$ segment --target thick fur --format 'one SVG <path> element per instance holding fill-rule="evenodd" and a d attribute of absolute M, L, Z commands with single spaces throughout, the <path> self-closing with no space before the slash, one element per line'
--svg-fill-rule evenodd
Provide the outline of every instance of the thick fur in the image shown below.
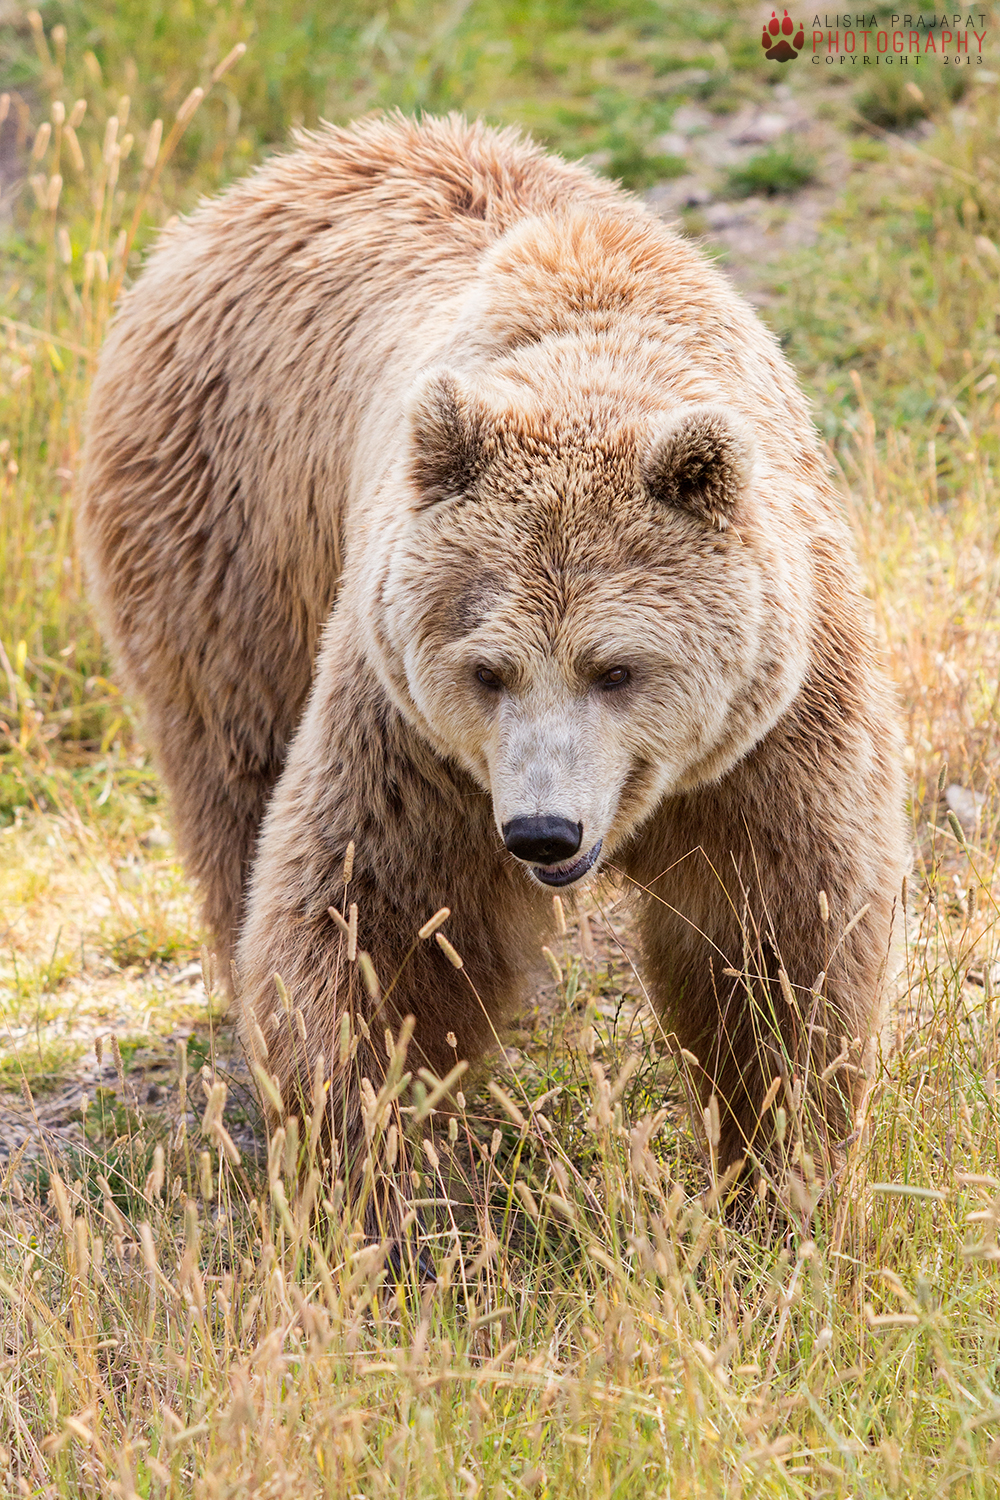
<path fill-rule="evenodd" d="M 622 192 L 518 139 L 455 119 L 417 124 L 397 118 L 318 132 L 167 232 L 119 312 L 101 360 L 92 399 L 81 531 L 90 582 L 126 684 L 144 703 L 149 734 L 172 795 L 178 838 L 224 957 L 235 953 L 245 1036 L 267 1038 L 268 1065 L 292 1104 L 322 1054 L 343 1104 L 335 1126 L 355 1149 L 362 1111 L 349 1067 L 378 1080 L 384 1022 L 416 1017 L 413 1061 L 445 1073 L 456 1057 L 480 1057 L 527 985 L 553 907 L 545 876 L 507 853 L 500 830 L 511 818 L 552 813 L 582 827 L 582 848 L 638 889 L 647 978 L 670 1034 L 699 1060 L 702 1093 L 720 1097 L 723 1161 L 742 1153 L 772 1076 L 823 1072 L 842 1043 L 873 1034 L 906 852 L 892 696 L 877 669 L 848 537 L 801 393 L 769 333 L 706 259 Z M 359 940 L 390 993 L 377 1022 L 327 908 L 344 908 L 343 860 L 352 839 Z M 832 1134 L 843 1133 L 860 1073 L 835 1070 L 821 1092 Z M 337 1075 L 341 1017 L 349 1005 L 371 1022 L 372 1046 Z M 442 905 L 463 972 L 415 932 Z M 305 1035 L 281 1021 L 275 973 L 303 1013 Z"/>

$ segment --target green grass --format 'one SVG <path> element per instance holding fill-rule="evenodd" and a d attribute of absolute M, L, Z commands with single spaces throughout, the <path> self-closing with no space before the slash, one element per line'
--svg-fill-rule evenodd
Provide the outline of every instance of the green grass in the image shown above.
<path fill-rule="evenodd" d="M 615 133 L 642 145 L 668 126 L 675 106 L 685 95 L 683 76 L 695 72 L 702 97 L 738 97 L 743 76 L 761 73 L 742 6 L 726 0 L 695 11 L 672 0 L 628 0 L 621 6 L 602 0 L 396 0 L 388 5 L 334 1 L 321 7 L 302 0 L 277 0 L 265 7 L 220 0 L 213 5 L 142 5 L 101 0 L 43 6 L 46 27 L 65 26 L 69 39 L 63 71 L 74 93 L 88 94 L 108 80 L 129 94 L 140 122 L 177 108 L 191 85 L 206 82 L 214 65 L 238 43 L 247 45 L 246 59 L 194 125 L 177 159 L 208 183 L 255 159 L 262 147 L 286 140 L 289 123 L 312 125 L 321 117 L 343 121 L 378 106 L 412 110 L 486 112 L 496 119 L 518 123 L 572 154 L 611 147 Z M 37 87 L 59 60 L 59 46 L 49 45 L 50 58 L 40 60 L 30 38 L 8 42 L 11 75 Z"/>
<path fill-rule="evenodd" d="M 998 326 L 995 303 L 1000 271 L 1000 173 L 996 165 L 997 128 L 988 108 L 992 85 L 974 89 L 958 123 L 945 118 L 933 140 L 908 143 L 893 140 L 888 156 L 868 170 L 855 171 L 816 248 L 782 270 L 778 319 L 788 354 L 814 384 L 831 436 L 851 410 L 859 418 L 854 370 L 862 380 L 879 429 L 889 424 L 922 441 L 948 436 L 938 465 L 942 493 L 963 484 L 967 452 L 995 453 Z M 963 425 L 976 434 L 976 443 L 962 443 Z"/>
<path fill-rule="evenodd" d="M 1000 1006 L 1000 508 L 997 497 L 998 112 L 989 88 L 969 87 L 964 124 L 942 113 L 934 139 L 854 150 L 855 172 L 817 246 L 776 268 L 768 314 L 806 380 L 841 474 L 867 583 L 901 700 L 916 846 L 908 900 L 906 978 L 844 1173 L 828 1191 L 816 1180 L 794 1094 L 776 1112 L 782 1143 L 757 1195 L 732 1202 L 699 1153 L 676 1069 L 608 932 L 632 944 L 619 913 L 595 908 L 554 945 L 554 978 L 515 1029 L 516 1071 L 499 1064 L 500 1093 L 471 1090 L 454 1119 L 425 1119 L 410 1144 L 415 1196 L 450 1202 L 425 1211 L 437 1285 L 397 1287 L 319 1162 L 306 1125 L 273 1134 L 266 1165 L 236 1149 L 245 1100 L 224 1101 L 215 1005 L 177 971 L 199 948 L 193 901 L 171 854 L 160 790 L 91 620 L 72 543 L 72 503 L 88 377 L 118 283 L 133 274 L 154 228 L 282 141 L 292 120 L 342 119 L 376 105 L 483 110 L 639 183 L 660 170 L 655 143 L 682 98 L 730 107 L 779 76 L 759 61 L 759 16 L 729 4 L 695 12 L 648 3 L 389 6 L 78 3 L 2 35 L 34 176 L 5 232 L 0 347 L 0 1087 L 23 1123 L 45 1114 L 44 1087 L 78 1076 L 81 1035 L 120 1032 L 118 1085 L 102 1074 L 60 1143 L 39 1129 L 0 1171 L 0 1486 L 6 1494 L 119 1497 L 321 1496 L 466 1497 L 956 1497 L 992 1500 L 1000 1467 Z M 170 1050 L 176 1075 L 154 1109 L 137 1108 L 129 1092 L 147 1054 Z M 985 795 L 980 825 L 966 833 L 949 821 L 941 794 L 952 782 Z M 177 131 L 177 108 L 238 43 L 249 47 Z M 77 97 L 88 100 L 73 140 L 65 131 Z"/>
<path fill-rule="evenodd" d="M 806 153 L 791 148 L 785 149 L 773 147 L 753 156 L 745 163 L 730 170 L 728 174 L 728 186 L 732 196 L 747 197 L 757 194 L 772 196 L 792 193 L 813 181 L 816 175 L 816 165 L 814 159 Z"/>
<path fill-rule="evenodd" d="M 961 99 L 970 83 L 963 69 L 951 67 L 947 69 L 925 69 L 918 76 L 904 78 L 884 70 L 858 93 L 857 108 L 862 119 L 876 126 L 893 130 L 905 129 L 931 117 L 949 103 Z"/>

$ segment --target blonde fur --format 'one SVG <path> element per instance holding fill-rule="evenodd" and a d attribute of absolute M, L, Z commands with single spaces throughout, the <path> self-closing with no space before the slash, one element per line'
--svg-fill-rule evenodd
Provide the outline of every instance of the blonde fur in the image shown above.
<path fill-rule="evenodd" d="M 639 892 L 646 972 L 670 1033 L 699 1060 L 702 1093 L 722 1099 L 722 1160 L 742 1152 L 772 1075 L 823 1069 L 845 1037 L 867 1039 L 875 1027 L 905 849 L 896 727 L 854 571 L 850 542 L 802 396 L 772 337 L 711 264 L 624 193 L 508 133 L 451 120 L 389 119 L 319 131 L 165 233 L 119 312 L 100 362 L 91 407 L 81 533 L 91 586 L 126 684 L 144 703 L 149 734 L 172 797 L 178 838 L 224 958 L 235 952 L 245 1035 L 261 1025 L 272 1071 L 293 1108 L 320 1053 L 334 1070 L 335 1129 L 350 1153 L 360 1142 L 360 1096 L 336 1060 L 345 1008 L 376 1020 L 327 908 L 344 904 L 342 865 L 352 839 L 359 940 L 391 994 L 371 1033 L 413 1014 L 417 1060 L 444 1074 L 456 1057 L 478 1058 L 526 988 L 551 914 L 551 890 L 503 845 L 502 828 L 513 816 L 558 813 Z M 841 1071 L 820 1091 L 830 1130 L 843 1133 L 859 1075 Z M 415 931 L 441 906 L 464 970 Z M 303 1016 L 306 1037 L 275 1021 L 277 972 Z M 373 1043 L 350 1066 L 372 1078 L 382 1067 Z M 629 681 L 610 692 L 608 674 L 624 664 Z"/>

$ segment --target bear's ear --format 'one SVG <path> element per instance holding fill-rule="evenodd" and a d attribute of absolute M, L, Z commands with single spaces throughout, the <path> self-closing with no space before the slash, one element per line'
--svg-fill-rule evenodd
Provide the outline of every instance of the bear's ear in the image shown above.
<path fill-rule="evenodd" d="M 720 407 L 702 405 L 685 408 L 657 431 L 641 461 L 641 478 L 649 494 L 659 502 L 688 511 L 722 532 L 731 523 L 738 500 L 750 481 L 753 461 L 753 439 L 744 421 L 734 413 Z"/>
<path fill-rule="evenodd" d="M 411 393 L 408 405 L 411 434 L 410 476 L 416 492 L 418 509 L 424 509 L 444 499 L 465 493 L 473 486 L 483 464 L 485 432 L 483 414 L 452 372 L 439 370 L 425 374 Z"/>

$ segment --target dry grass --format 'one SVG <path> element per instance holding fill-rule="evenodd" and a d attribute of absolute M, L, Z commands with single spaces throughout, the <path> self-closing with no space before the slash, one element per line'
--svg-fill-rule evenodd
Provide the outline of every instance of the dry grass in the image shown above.
<path fill-rule="evenodd" d="M 996 1089 L 1000 1018 L 1000 594 L 994 322 L 1000 213 L 986 173 L 970 211 L 962 173 L 997 150 L 996 105 L 970 105 L 967 125 L 926 144 L 943 166 L 916 182 L 902 155 L 875 170 L 889 206 L 879 219 L 848 198 L 828 241 L 791 276 L 782 312 L 798 332 L 841 468 L 882 635 L 901 696 L 912 776 L 916 861 L 908 889 L 906 981 L 845 1172 L 827 1193 L 811 1175 L 793 1096 L 777 1115 L 786 1161 L 736 1217 L 709 1186 L 680 1105 L 682 1091 L 613 934 L 629 939 L 618 910 L 598 909 L 555 946 L 553 979 L 519 1027 L 500 1093 L 471 1094 L 454 1118 L 410 1115 L 413 1197 L 425 1200 L 436 1285 L 394 1284 L 383 1246 L 367 1245 L 318 1159 L 307 1122 L 272 1137 L 266 1162 L 255 1158 L 253 1126 L 223 1098 L 225 1067 L 202 1030 L 206 994 L 188 966 L 199 940 L 190 896 L 172 859 L 156 779 L 104 667 L 71 549 L 71 497 L 89 359 L 99 342 L 133 221 L 164 214 L 149 131 L 86 121 L 112 112 L 105 94 L 77 130 L 81 168 L 58 115 L 35 165 L 38 206 L 22 225 L 23 266 L 7 279 L 0 368 L 3 732 L 0 856 L 0 1058 L 27 1145 L 8 1157 L 0 1190 L 0 1487 L 15 1496 L 351 1496 L 995 1496 L 1000 1465 L 1000 1126 Z M 851 320 L 837 343 L 837 297 L 823 323 L 836 243 L 878 269 L 863 342 Z M 926 267 L 948 307 L 949 337 L 915 295 L 914 263 Z M 44 1131 L 50 1091 L 74 1079 L 77 1119 Z M 931 217 L 922 241 L 892 240 L 901 203 Z M 393 1122 L 377 1101 L 369 1112 L 373 1149 Z M 153 1053 L 160 1097 L 148 1104 Z"/>

